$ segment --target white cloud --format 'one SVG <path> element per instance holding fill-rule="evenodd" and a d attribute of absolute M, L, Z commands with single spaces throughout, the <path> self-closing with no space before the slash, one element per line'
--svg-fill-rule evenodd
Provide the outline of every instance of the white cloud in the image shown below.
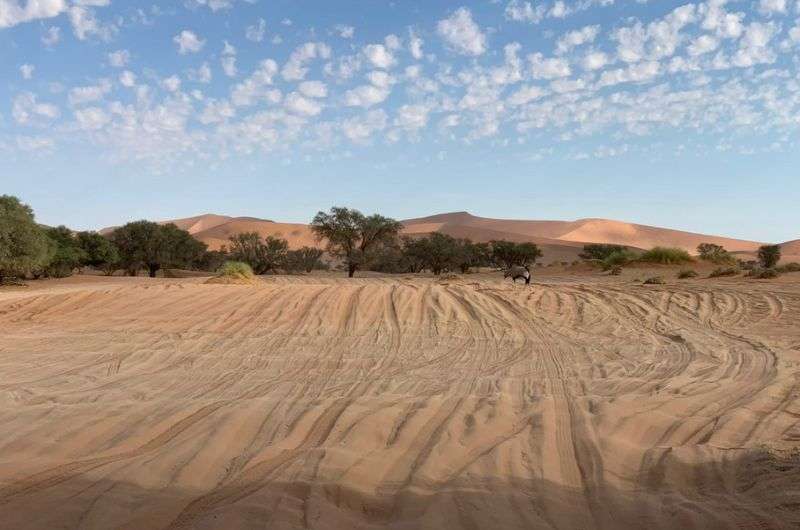
<path fill-rule="evenodd" d="M 181 83 L 181 79 L 176 75 L 174 75 L 169 77 L 162 80 L 161 85 L 164 89 L 170 92 L 176 92 L 180 89 Z"/>
<path fill-rule="evenodd" d="M 75 111 L 74 114 L 79 127 L 86 130 L 96 130 L 100 129 L 106 125 L 111 121 L 111 117 L 103 110 L 97 107 L 86 107 Z"/>
<path fill-rule="evenodd" d="M 273 103 L 279 102 L 282 97 L 280 91 L 272 87 L 273 83 L 273 78 L 278 72 L 278 67 L 276 62 L 270 59 L 261 62 L 258 67 L 249 78 L 234 86 L 231 93 L 231 100 L 234 105 L 239 106 L 249 106 L 254 104 L 258 101 L 263 100 Z"/>
<path fill-rule="evenodd" d="M 118 29 L 114 24 L 104 24 L 96 18 L 94 10 L 87 6 L 104 6 L 109 4 L 107 3 L 75 2 L 75 5 L 69 8 L 68 14 L 75 36 L 80 40 L 85 40 L 92 36 L 96 36 L 102 40 L 109 41 Z"/>
<path fill-rule="evenodd" d="M 237 51 L 235 47 L 225 41 L 221 59 L 220 58 L 221 65 L 226 76 L 230 77 L 234 77 L 237 75 L 236 58 Z"/>
<path fill-rule="evenodd" d="M 537 86 L 524 86 L 511 95 L 508 99 L 508 103 L 513 106 L 517 106 L 526 104 L 545 95 L 546 92 L 541 88 Z"/>
<path fill-rule="evenodd" d="M 390 68 L 394 65 L 395 60 L 391 52 L 383 44 L 371 44 L 364 47 L 363 52 L 369 61 L 376 67 L 386 69 Z"/>
<path fill-rule="evenodd" d="M 411 54 L 414 59 L 419 60 L 423 57 L 423 53 L 422 48 L 424 42 L 413 30 L 409 30 L 409 43 L 408 47 Z"/>
<path fill-rule="evenodd" d="M 582 60 L 581 65 L 584 70 L 591 71 L 597 70 L 606 66 L 609 62 L 609 58 L 605 53 L 598 51 L 593 51 L 586 54 Z"/>
<path fill-rule="evenodd" d="M 111 83 L 107 80 L 103 80 L 96 85 L 92 85 L 72 88 L 69 92 L 68 98 L 71 105 L 75 106 L 97 101 L 103 98 L 112 88 Z"/>
<path fill-rule="evenodd" d="M 128 70 L 124 70 L 120 75 L 120 83 L 124 86 L 129 88 L 134 86 L 136 83 L 136 75 L 132 72 Z"/>
<path fill-rule="evenodd" d="M 51 47 L 57 44 L 60 40 L 61 36 L 60 32 L 60 28 L 56 26 L 50 26 L 45 32 L 41 39 L 42 43 L 47 47 Z"/>
<path fill-rule="evenodd" d="M 25 6 L 21 6 L 19 0 L 0 0 L 0 28 L 12 27 L 18 24 L 40 19 L 54 18 L 67 10 L 67 5 L 66 0 L 23 0 Z"/>
<path fill-rule="evenodd" d="M 299 84 L 298 88 L 301 94 L 307 97 L 314 98 L 325 98 L 328 92 L 325 83 L 318 81 L 305 81 Z"/>
<path fill-rule="evenodd" d="M 245 35 L 248 40 L 255 42 L 259 42 L 263 41 L 266 31 L 266 21 L 261 17 L 256 24 L 248 27 L 246 29 Z"/>
<path fill-rule="evenodd" d="M 586 26 L 578 30 L 567 32 L 559 38 L 556 44 L 556 54 L 563 54 L 569 52 L 574 48 L 594 41 L 598 34 L 600 29 L 599 25 L 594 25 L 592 26 Z"/>
<path fill-rule="evenodd" d="M 527 56 L 531 67 L 532 74 L 535 79 L 552 79 L 571 75 L 571 71 L 568 60 L 561 58 L 546 58 L 539 52 Z"/>
<path fill-rule="evenodd" d="M 32 79 L 35 68 L 35 66 L 28 64 L 22 64 L 19 69 L 23 79 L 28 80 Z"/>
<path fill-rule="evenodd" d="M 108 54 L 109 64 L 114 67 L 119 68 L 123 68 L 129 63 L 130 59 L 130 52 L 127 50 L 117 50 L 119 51 L 112 52 Z"/>
<path fill-rule="evenodd" d="M 320 113 L 322 109 L 322 105 L 315 100 L 304 96 L 296 92 L 292 92 L 286 96 L 284 102 L 287 109 L 291 112 L 305 116 L 314 116 Z"/>
<path fill-rule="evenodd" d="M 205 46 L 205 40 L 200 39 L 194 32 L 188 30 L 184 30 L 173 38 L 173 40 L 178 46 L 178 50 L 180 54 L 197 53 Z"/>
<path fill-rule="evenodd" d="M 339 24 L 334 27 L 334 29 L 341 38 L 347 39 L 351 39 L 354 37 L 355 29 L 353 26 L 343 25 L 344 24 Z"/>
<path fill-rule="evenodd" d="M 203 63 L 199 68 L 195 69 L 189 69 L 187 72 L 187 76 L 190 81 L 201 83 L 210 83 L 212 79 L 212 72 L 210 67 L 208 63 Z"/>
<path fill-rule="evenodd" d="M 702 55 L 713 51 L 717 49 L 719 45 L 719 42 L 717 38 L 711 35 L 704 34 L 699 36 L 691 42 L 687 49 L 689 55 L 694 56 Z"/>
<path fill-rule="evenodd" d="M 480 29 L 478 25 L 473 21 L 471 11 L 466 8 L 462 7 L 458 9 L 449 17 L 439 21 L 437 27 L 438 33 L 449 47 L 460 54 L 476 56 L 481 55 L 487 50 L 487 40 L 485 35 Z"/>
<path fill-rule="evenodd" d="M 381 109 L 377 109 L 368 112 L 363 115 L 350 118 L 343 122 L 341 128 L 346 137 L 352 141 L 357 142 L 364 142 L 372 138 L 374 134 L 385 129 L 387 125 L 388 118 L 385 112 Z"/>
<path fill-rule="evenodd" d="M 399 108 L 397 114 L 395 121 L 396 126 L 409 131 L 421 129 L 427 125 L 428 121 L 428 117 L 430 110 L 427 106 L 418 104 L 404 105 Z"/>
<path fill-rule="evenodd" d="M 504 13 L 506 18 L 513 21 L 537 24 L 543 19 L 546 13 L 546 6 L 540 2 L 535 9 L 530 2 L 523 2 L 519 0 L 512 0 L 507 5 Z"/>
<path fill-rule="evenodd" d="M 297 47 L 292 53 L 281 71 L 283 78 L 287 81 L 298 81 L 304 79 L 309 70 L 306 64 L 315 58 L 328 59 L 331 54 L 330 47 L 323 43 L 317 42 L 308 42 Z"/>
<path fill-rule="evenodd" d="M 390 95 L 390 89 L 378 87 L 371 84 L 359 86 L 346 92 L 344 97 L 345 105 L 350 106 L 358 106 L 367 108 L 382 102 Z"/>
<path fill-rule="evenodd" d="M 774 14 L 783 14 L 787 12 L 787 0 L 760 0 L 759 5 L 759 11 L 763 14 L 770 16 Z"/>
<path fill-rule="evenodd" d="M 12 115 L 17 123 L 23 125 L 34 125 L 39 122 L 38 118 L 42 118 L 47 121 L 52 121 L 60 115 L 58 107 L 49 103 L 39 103 L 37 96 L 29 92 L 20 94 L 14 99 L 12 107 Z"/>

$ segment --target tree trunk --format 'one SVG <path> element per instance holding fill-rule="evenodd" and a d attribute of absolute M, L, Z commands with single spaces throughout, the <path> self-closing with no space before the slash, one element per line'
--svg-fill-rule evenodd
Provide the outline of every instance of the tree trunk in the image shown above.
<path fill-rule="evenodd" d="M 149 271 L 149 275 L 151 278 L 155 278 L 156 276 L 157 271 L 160 269 L 160 265 L 156 264 L 150 264 L 148 265 Z"/>
<path fill-rule="evenodd" d="M 358 266 L 357 265 L 353 263 L 349 263 L 348 266 L 348 277 L 350 278 L 354 277 L 354 275 L 356 271 Z"/>

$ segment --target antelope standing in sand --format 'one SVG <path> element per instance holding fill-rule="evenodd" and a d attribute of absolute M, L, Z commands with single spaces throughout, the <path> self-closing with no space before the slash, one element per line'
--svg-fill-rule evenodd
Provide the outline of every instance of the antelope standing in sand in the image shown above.
<path fill-rule="evenodd" d="M 525 284 L 529 286 L 531 279 L 531 275 L 530 271 L 527 266 L 513 266 L 505 271 L 504 275 L 504 279 L 511 277 L 513 282 L 516 283 L 517 278 L 521 278 L 525 280 Z"/>

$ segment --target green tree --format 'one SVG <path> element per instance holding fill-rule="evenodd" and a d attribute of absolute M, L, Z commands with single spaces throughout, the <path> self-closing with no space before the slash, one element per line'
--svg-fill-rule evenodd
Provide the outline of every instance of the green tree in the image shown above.
<path fill-rule="evenodd" d="M 288 251 L 287 260 L 290 269 L 304 271 L 310 274 L 313 270 L 322 268 L 323 264 L 321 260 L 323 254 L 322 250 L 317 248 L 305 246 L 299 249 Z"/>
<path fill-rule="evenodd" d="M 4 195 L 0 197 L 0 283 L 9 279 L 23 277 L 38 268 L 42 268 L 47 265 L 51 256 L 52 244 L 41 228 L 36 224 L 32 210 L 29 206 L 22 203 L 15 197 Z"/>
<path fill-rule="evenodd" d="M 491 259 L 494 264 L 505 269 L 509 269 L 514 266 L 521 266 L 526 267 L 535 263 L 538 258 L 543 256 L 543 254 L 536 244 L 530 243 L 516 243 L 503 240 L 498 241 L 491 241 Z"/>
<path fill-rule="evenodd" d="M 148 221 L 141 220 L 127 224 L 115 230 L 112 236 L 112 240 L 119 250 L 122 265 L 130 275 L 136 275 L 137 271 L 143 267 L 147 269 L 150 277 L 155 277 L 159 270 L 166 267 L 193 267 L 201 261 L 206 248 L 205 244 L 196 240 L 187 232 L 173 224 L 161 225 Z"/>
<path fill-rule="evenodd" d="M 588 244 L 583 246 L 583 252 L 579 254 L 579 258 L 586 260 L 596 260 L 603 261 L 610 255 L 619 252 L 623 252 L 627 250 L 627 247 L 621 245 L 607 244 Z"/>
<path fill-rule="evenodd" d="M 779 245 L 764 245 L 759 248 L 758 253 L 758 259 L 761 266 L 766 269 L 774 268 L 779 262 L 781 258 L 781 249 Z"/>
<path fill-rule="evenodd" d="M 427 246 L 429 242 L 427 238 L 412 237 L 406 235 L 401 237 L 402 249 L 402 261 L 403 267 L 407 272 L 418 273 L 425 269 L 426 261 Z"/>
<path fill-rule="evenodd" d="M 448 235 L 437 232 L 433 232 L 428 236 L 427 241 L 425 259 L 426 266 L 435 276 L 455 268 L 459 257 L 459 244 L 456 239 Z"/>
<path fill-rule="evenodd" d="M 463 274 L 467 273 L 472 268 L 483 267 L 488 266 L 491 262 L 491 250 L 488 243 L 473 243 L 468 239 L 458 240 L 459 247 L 456 258 L 457 266 Z"/>
<path fill-rule="evenodd" d="M 395 220 L 376 214 L 366 216 L 357 210 L 341 207 L 332 207 L 329 213 L 319 211 L 312 221 L 311 228 L 318 240 L 327 240 L 327 252 L 342 259 L 346 264 L 348 271 L 348 277 L 353 277 L 356 271 L 368 261 L 370 252 L 385 242 L 395 239 L 403 225 Z"/>
<path fill-rule="evenodd" d="M 246 232 L 231 237 L 229 252 L 232 259 L 249 264 L 255 273 L 260 275 L 278 269 L 286 264 L 288 249 L 288 242 L 284 239 L 268 236 L 264 239 L 256 232 Z"/>
<path fill-rule="evenodd" d="M 701 260 L 708 261 L 716 264 L 733 263 L 736 261 L 731 254 L 723 247 L 719 245 L 711 243 L 701 243 L 697 248 L 698 255 Z"/>
<path fill-rule="evenodd" d="M 119 266 L 120 258 L 119 252 L 116 246 L 107 238 L 95 232 L 80 232 L 77 236 L 78 244 L 84 253 L 82 265 L 87 265 L 103 271 L 108 275 L 112 275 Z"/>
<path fill-rule="evenodd" d="M 46 235 L 52 240 L 55 250 L 54 254 L 50 261 L 44 268 L 44 274 L 49 277 L 58 278 L 64 278 L 72 275 L 75 269 L 81 265 L 85 259 L 86 254 L 81 247 L 79 242 L 71 230 L 64 226 L 60 226 L 53 228 L 47 228 Z"/>

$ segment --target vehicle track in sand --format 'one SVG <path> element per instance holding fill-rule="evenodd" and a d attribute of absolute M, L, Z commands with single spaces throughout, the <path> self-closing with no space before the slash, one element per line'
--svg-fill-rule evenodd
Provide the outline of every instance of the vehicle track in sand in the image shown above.
<path fill-rule="evenodd" d="M 205 285 L 196 280 L 136 281 L 104 287 L 104 279 L 56 289 L 0 293 L 0 519 L 22 529 L 64 525 L 77 528 L 253 528 L 267 525 L 283 528 L 790 528 L 800 525 L 800 349 L 800 284 L 743 281 L 693 282 L 649 287 L 604 279 L 557 281 L 526 287 L 486 279 L 435 281 L 410 277 L 355 279 L 276 277 L 252 286 Z"/>

